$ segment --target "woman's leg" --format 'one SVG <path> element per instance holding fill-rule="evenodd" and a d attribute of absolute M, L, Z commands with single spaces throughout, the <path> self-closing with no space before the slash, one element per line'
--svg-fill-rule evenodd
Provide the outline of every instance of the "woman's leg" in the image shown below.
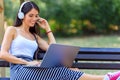
<path fill-rule="evenodd" d="M 118 72 L 108 73 L 107 74 L 103 76 L 104 75 L 98 75 L 100 76 L 96 75 L 84 74 L 78 79 L 81 80 L 120 80 L 120 71 L 116 71 Z"/>
<path fill-rule="evenodd" d="M 78 79 L 81 80 L 120 80 L 120 71 L 116 71 L 118 72 L 108 73 L 105 75 L 99 75 L 85 74 L 85 73 Z M 77 71 L 81 71 L 77 68 L 70 68 L 70 70 Z"/>
<path fill-rule="evenodd" d="M 81 80 L 104 80 L 105 75 L 98 75 L 86 74 L 85 73 L 78 79 Z M 81 71 L 77 68 L 70 68 L 70 70 L 77 71 Z"/>
<path fill-rule="evenodd" d="M 104 80 L 104 76 L 103 75 L 97 76 L 99 75 L 95 75 L 85 74 L 85 73 L 78 79 L 81 80 Z"/>

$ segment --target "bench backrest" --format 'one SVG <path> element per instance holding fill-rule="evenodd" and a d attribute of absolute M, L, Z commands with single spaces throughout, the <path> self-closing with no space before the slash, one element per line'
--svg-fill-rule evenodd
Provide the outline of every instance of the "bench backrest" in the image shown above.
<path fill-rule="evenodd" d="M 75 61 L 79 63 L 78 64 L 74 64 L 74 67 L 77 67 L 83 69 L 120 69 L 119 65 L 120 67 L 120 61 L 119 63 L 120 59 L 120 48 L 89 48 L 83 47 L 81 48 L 80 49 L 80 50 L 75 60 L 77 60 Z M 85 62 L 82 62 L 83 61 Z"/>

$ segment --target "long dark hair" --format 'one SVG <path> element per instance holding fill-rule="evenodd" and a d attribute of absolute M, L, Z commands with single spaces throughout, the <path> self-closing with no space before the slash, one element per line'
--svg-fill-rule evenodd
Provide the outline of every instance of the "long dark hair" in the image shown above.
<path fill-rule="evenodd" d="M 21 9 L 21 12 L 23 12 L 25 16 L 31 9 L 34 9 L 32 8 L 36 9 L 39 13 L 40 11 L 38 7 L 34 2 L 30 1 L 26 3 L 25 3 Z M 31 26 L 29 30 L 32 34 L 33 33 L 39 34 L 40 32 L 40 30 L 36 27 L 37 25 L 36 23 L 32 28 Z M 20 27 L 18 26 L 22 25 L 22 19 L 19 19 L 18 16 L 19 15 L 17 15 L 14 25 L 14 27 Z M 19 12 L 19 11 L 18 10 L 18 12 Z"/>

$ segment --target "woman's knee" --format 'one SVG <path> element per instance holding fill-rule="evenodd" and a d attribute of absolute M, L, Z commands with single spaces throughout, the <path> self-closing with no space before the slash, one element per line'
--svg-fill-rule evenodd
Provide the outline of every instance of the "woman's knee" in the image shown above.
<path fill-rule="evenodd" d="M 77 71 L 81 71 L 77 68 L 69 68 L 70 70 Z"/>
<path fill-rule="evenodd" d="M 104 75 L 97 75 L 87 74 L 83 73 L 82 76 L 77 80 L 103 80 L 104 79 Z"/>

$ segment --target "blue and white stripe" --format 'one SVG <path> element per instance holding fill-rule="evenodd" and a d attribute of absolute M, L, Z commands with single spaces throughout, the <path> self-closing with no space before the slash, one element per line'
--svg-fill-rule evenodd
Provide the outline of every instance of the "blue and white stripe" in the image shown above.
<path fill-rule="evenodd" d="M 69 69 L 65 67 L 48 68 L 33 67 L 29 66 L 31 67 L 26 67 L 22 65 L 16 64 L 18 65 L 14 64 L 11 64 L 10 69 L 10 75 L 11 73 L 10 78 L 10 80 L 78 80 L 81 76 L 83 73 L 83 72 L 78 71 L 74 71 Z M 24 56 L 24 59 L 29 60 L 30 60 L 30 58 L 26 59 Z"/>

